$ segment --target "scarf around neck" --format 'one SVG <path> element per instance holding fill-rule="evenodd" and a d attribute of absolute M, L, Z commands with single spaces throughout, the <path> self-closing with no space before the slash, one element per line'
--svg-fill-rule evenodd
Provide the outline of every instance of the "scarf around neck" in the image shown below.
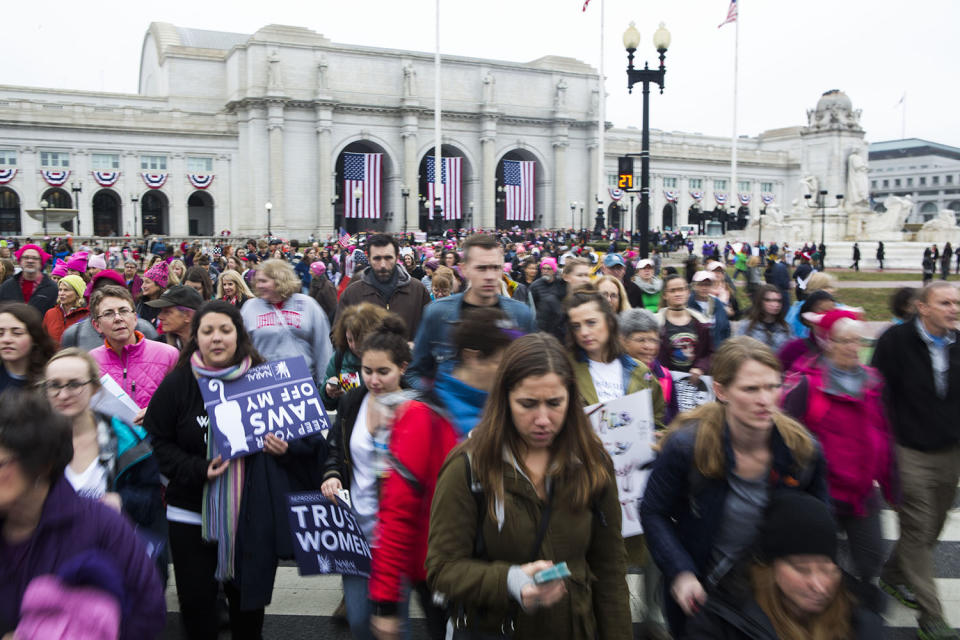
<path fill-rule="evenodd" d="M 235 574 L 234 567 L 236 538 L 245 476 L 245 458 L 239 457 L 230 462 L 225 473 L 204 484 L 202 504 L 202 536 L 205 540 L 218 542 L 216 578 L 220 581 L 229 581 Z M 189 360 L 193 372 L 198 381 L 202 377 L 230 381 L 239 379 L 249 370 L 252 364 L 251 356 L 247 356 L 238 364 L 224 368 L 212 368 L 205 366 L 200 352 L 196 350 Z M 207 460 L 212 459 L 214 438 L 207 434 Z"/>

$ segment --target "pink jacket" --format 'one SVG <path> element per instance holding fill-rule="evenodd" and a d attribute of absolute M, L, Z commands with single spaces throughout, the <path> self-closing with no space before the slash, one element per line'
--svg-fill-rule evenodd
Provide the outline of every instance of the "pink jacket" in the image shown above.
<path fill-rule="evenodd" d="M 106 344 L 91 351 L 90 355 L 99 363 L 101 374 L 108 373 L 141 408 L 146 408 L 153 394 L 165 376 L 175 365 L 179 357 L 179 351 L 173 346 L 146 339 L 140 331 L 136 332 L 138 340 L 136 344 L 125 346 L 120 356 Z"/>
<path fill-rule="evenodd" d="M 867 373 L 862 396 L 858 398 L 847 395 L 839 395 L 825 391 L 825 366 L 816 356 L 797 361 L 792 372 L 787 376 L 782 404 L 785 411 L 803 423 L 819 440 L 827 463 L 829 492 L 839 515 L 863 516 L 866 511 L 866 502 L 873 490 L 874 481 L 878 481 L 888 502 L 895 505 L 899 502 L 897 479 L 891 432 L 882 401 L 883 380 L 878 371 L 871 367 L 864 367 Z"/>

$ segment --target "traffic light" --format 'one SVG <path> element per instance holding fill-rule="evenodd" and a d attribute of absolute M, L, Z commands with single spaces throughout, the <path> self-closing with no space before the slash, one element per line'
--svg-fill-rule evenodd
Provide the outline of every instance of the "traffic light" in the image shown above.
<path fill-rule="evenodd" d="M 625 156 L 618 159 L 618 188 L 625 190 L 633 190 L 634 186 L 634 158 L 630 156 Z"/>

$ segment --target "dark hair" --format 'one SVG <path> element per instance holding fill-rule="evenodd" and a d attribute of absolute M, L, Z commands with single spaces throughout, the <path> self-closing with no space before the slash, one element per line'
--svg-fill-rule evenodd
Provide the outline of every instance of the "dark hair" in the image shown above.
<path fill-rule="evenodd" d="M 12 315 L 15 319 L 24 324 L 31 339 L 32 344 L 28 358 L 27 377 L 27 382 L 33 384 L 42 378 L 47 361 L 53 356 L 57 349 L 56 343 L 49 336 L 42 325 L 42 318 L 38 310 L 24 303 L 10 302 L 0 303 L 0 314 L 6 313 Z"/>
<path fill-rule="evenodd" d="M 916 300 L 917 294 L 917 290 L 913 287 L 901 287 L 890 298 L 890 309 L 894 316 L 904 320 L 913 315 L 911 312 L 912 306 Z"/>
<path fill-rule="evenodd" d="M 412 357 L 411 351 L 406 336 L 406 326 L 403 319 L 391 312 L 388 316 L 384 317 L 380 325 L 365 337 L 358 354 L 361 358 L 366 351 L 382 351 L 388 354 L 395 365 L 400 366 L 411 363 Z"/>
<path fill-rule="evenodd" d="M 394 253 L 395 257 L 399 255 L 399 246 L 397 241 L 391 236 L 384 234 L 376 234 L 368 238 L 367 242 L 368 246 L 368 256 L 372 247 L 382 247 L 390 245 L 394 248 Z"/>
<path fill-rule="evenodd" d="M 210 256 L 206 254 L 203 254 L 197 257 L 196 264 L 200 266 L 207 265 L 211 264 Z"/>
<path fill-rule="evenodd" d="M 462 360 L 462 352 L 468 349 L 478 351 L 483 358 L 487 358 L 508 346 L 517 336 L 510 333 L 510 329 L 506 325 L 508 318 L 499 307 L 475 307 L 464 309 L 459 322 L 452 332 L 451 341 L 456 351 L 458 360 Z"/>
<path fill-rule="evenodd" d="M 785 303 L 783 292 L 776 286 L 769 284 L 764 284 L 755 291 L 753 298 L 753 306 L 750 308 L 747 321 L 750 330 L 758 323 L 762 323 L 764 318 L 764 310 L 763 306 L 765 295 L 772 292 L 779 296 L 781 303 L 780 309 L 774 318 L 774 323 L 778 325 L 786 326 L 785 317 L 788 305 Z"/>
<path fill-rule="evenodd" d="M 494 236 L 488 234 L 478 233 L 469 236 L 465 239 L 462 246 L 463 262 L 469 262 L 469 252 L 471 248 L 478 248 L 488 250 L 501 248 L 501 246 Z"/>
<path fill-rule="evenodd" d="M 454 258 L 454 265 L 457 265 L 460 261 L 460 256 L 455 250 L 449 249 L 444 251 L 442 255 L 443 261 L 445 264 L 447 255 L 452 254 Z"/>
<path fill-rule="evenodd" d="M 192 355 L 199 349 L 197 335 L 200 323 L 205 315 L 212 313 L 219 313 L 229 316 L 237 333 L 236 351 L 232 360 L 228 366 L 239 364 L 247 355 L 251 357 L 253 367 L 266 361 L 259 353 L 254 346 L 250 335 L 246 330 L 239 308 L 227 302 L 220 300 L 207 302 L 194 313 L 191 325 L 190 338 L 183 350 L 177 363 L 176 367 L 189 367 Z"/>
<path fill-rule="evenodd" d="M 186 272 L 182 283 L 191 282 L 199 282 L 202 286 L 202 296 L 205 302 L 209 300 L 213 297 L 213 285 L 209 273 L 204 269 L 197 266 L 189 268 Z"/>
<path fill-rule="evenodd" d="M 9 451 L 16 459 L 27 478 L 34 481 L 46 479 L 52 482 L 59 478 L 73 457 L 72 425 L 69 419 L 53 410 L 46 398 L 36 391 L 20 389 L 11 389 L 0 394 L 0 405 L 4 409 L 0 414 L 0 446 Z"/>
<path fill-rule="evenodd" d="M 346 336 L 349 330 L 358 348 L 362 344 L 366 336 L 380 325 L 382 321 L 390 312 L 380 306 L 365 302 L 344 308 L 335 322 L 331 331 L 331 340 L 335 349 L 339 352 L 346 353 L 349 347 Z"/>
<path fill-rule="evenodd" d="M 825 300 L 834 301 L 836 300 L 829 292 L 821 289 L 808 294 L 800 308 L 799 314 L 802 322 L 802 314 L 813 311 L 817 304 Z"/>
<path fill-rule="evenodd" d="M 622 354 L 622 347 L 619 338 L 619 332 L 617 315 L 611 307 L 607 299 L 591 284 L 585 284 L 577 288 L 564 299 L 563 304 L 567 322 L 567 335 L 566 342 L 568 348 L 575 352 L 579 350 L 569 319 L 569 312 L 573 309 L 592 302 L 597 304 L 598 309 L 605 319 L 608 331 L 608 336 L 604 354 L 604 362 L 611 362 Z"/>
<path fill-rule="evenodd" d="M 666 292 L 670 282 L 677 280 L 683 281 L 686 287 L 690 288 L 691 285 L 689 280 L 683 276 L 677 273 L 668 274 L 663 277 L 660 301 L 660 308 L 664 308 L 667 307 Z"/>

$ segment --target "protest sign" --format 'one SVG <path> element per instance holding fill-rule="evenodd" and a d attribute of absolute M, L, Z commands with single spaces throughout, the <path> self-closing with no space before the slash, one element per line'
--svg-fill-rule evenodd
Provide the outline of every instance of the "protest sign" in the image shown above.
<path fill-rule="evenodd" d="M 290 530 L 293 538 L 294 552 L 300 575 L 335 574 L 370 577 L 371 551 L 353 513 L 341 502 L 335 504 L 318 491 L 287 494 Z"/>
<path fill-rule="evenodd" d="M 266 363 L 252 368 L 239 379 L 230 381 L 214 378 L 199 377 L 199 384 L 205 407 L 211 420 L 212 457 L 219 455 L 225 460 L 255 453 L 263 449 L 265 436 L 271 433 L 282 440 L 290 441 L 329 430 L 329 422 L 305 359 L 301 356 Z"/>
<path fill-rule="evenodd" d="M 690 382 L 690 373 L 671 371 L 671 375 L 674 381 L 674 386 L 678 407 L 678 412 L 685 412 L 707 403 L 714 401 L 713 385 L 712 376 L 701 375 L 696 383 Z"/>
<path fill-rule="evenodd" d="M 643 533 L 639 515 L 639 501 L 643 494 L 650 471 L 641 469 L 654 458 L 653 445 L 655 427 L 651 391 L 647 389 L 604 403 L 585 408 L 594 429 L 613 461 L 622 511 L 622 536 L 627 537 Z"/>

